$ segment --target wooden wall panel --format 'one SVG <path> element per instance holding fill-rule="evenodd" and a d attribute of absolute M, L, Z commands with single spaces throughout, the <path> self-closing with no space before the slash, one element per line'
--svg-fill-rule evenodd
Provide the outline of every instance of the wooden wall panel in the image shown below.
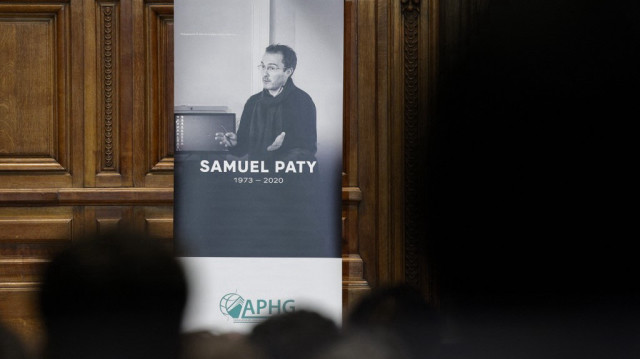
<path fill-rule="evenodd" d="M 344 96 L 343 103 L 343 178 L 342 185 L 345 187 L 353 187 L 357 186 L 358 173 L 357 162 L 358 157 L 357 144 L 357 124 L 356 120 L 357 112 L 357 85 L 356 87 L 358 73 L 357 64 L 357 14 L 355 0 L 346 0 L 344 3 L 344 17 L 345 21 L 344 32 L 344 59 L 343 92 Z"/>
<path fill-rule="evenodd" d="M 173 206 L 143 206 L 135 208 L 135 225 L 139 231 L 145 233 L 150 237 L 159 241 L 172 250 L 174 246 L 173 237 Z"/>
<path fill-rule="evenodd" d="M 0 274 L 2 281 L 4 287 L 12 288 L 18 286 L 25 286 L 30 285 L 27 283 L 37 283 L 41 278 L 41 274 L 48 262 L 48 259 L 30 258 L 10 258 L 4 257 L 0 262 L 1 269 Z"/>
<path fill-rule="evenodd" d="M 82 217 L 85 223 L 84 234 L 91 236 L 93 234 L 103 235 L 113 231 L 130 227 L 132 222 L 132 214 L 133 210 L 131 206 L 85 206 L 80 208 L 83 212 Z"/>
<path fill-rule="evenodd" d="M 358 41 L 358 19 L 357 0 L 347 0 L 344 4 L 344 17 L 345 21 L 344 34 L 344 74 L 343 91 L 344 95 L 343 104 L 343 138 L 342 217 L 343 299 L 343 307 L 347 308 L 353 305 L 359 298 L 370 290 L 370 283 L 365 279 L 364 262 L 360 254 L 360 240 L 358 234 L 358 228 L 360 219 L 358 215 L 360 206 L 362 202 L 362 193 L 359 183 L 358 121 L 358 105 L 356 100 L 358 96 Z"/>
<path fill-rule="evenodd" d="M 355 111 L 355 120 L 357 144 L 357 161 L 356 166 L 358 174 L 356 184 L 361 191 L 362 200 L 358 206 L 358 214 L 357 229 L 358 237 L 356 246 L 358 254 L 362 257 L 364 264 L 364 276 L 372 286 L 377 286 L 377 251 L 376 240 L 378 235 L 376 214 L 377 208 L 375 200 L 377 185 L 375 173 L 377 159 L 375 150 L 376 136 L 376 64 L 375 60 L 376 37 L 371 35 L 376 33 L 376 2 L 359 0 L 354 2 L 357 14 L 355 51 L 356 55 L 355 59 L 358 75 L 355 82 L 350 85 L 356 87 L 357 98 Z"/>
<path fill-rule="evenodd" d="M 55 85 L 53 74 L 55 70 L 54 43 L 53 19 L 31 18 L 33 19 L 17 19 L 10 21 L 5 20 L 0 23 L 1 44 L 0 59 L 3 65 L 0 69 L 0 75 L 3 79 L 0 96 L 3 100 L 1 115 L 3 119 L 1 152 L 24 156 L 45 156 L 54 158 L 56 154 L 55 111 L 53 104 Z"/>
<path fill-rule="evenodd" d="M 39 280 L 44 266 L 49 258 L 67 245 L 71 239 L 75 222 L 72 208 L 50 207 L 36 208 L 26 207 L 6 208 L 0 207 L 0 288 L 4 288 L 5 295 L 10 295 L 11 290 L 21 290 L 27 288 L 33 288 Z"/>
<path fill-rule="evenodd" d="M 69 243 L 74 233 L 76 221 L 73 208 L 69 207 L 0 207 L 0 320 L 22 337 L 31 348 L 40 348 L 42 337 L 42 329 L 38 315 L 36 301 L 38 284 L 41 280 L 42 272 L 49 258 Z"/>
<path fill-rule="evenodd" d="M 85 160 L 85 186 L 110 187 L 132 186 L 133 160 L 132 145 L 133 100 L 131 96 L 134 87 L 131 80 L 132 68 L 131 10 L 128 2 L 84 0 L 84 22 L 87 32 L 84 41 L 84 76 L 86 80 L 84 88 L 85 106 L 85 153 L 89 154 Z"/>
<path fill-rule="evenodd" d="M 48 4 L 30 4 L 18 5 L 0 4 L 0 109 L 0 187 L 15 187 L 54 186 L 67 187 L 71 185 L 70 121 L 71 117 L 69 102 L 71 97 L 70 74 L 70 20 L 66 3 Z"/>
<path fill-rule="evenodd" d="M 39 219 L 30 217 L 25 219 L 0 219 L 0 241 L 14 241 L 27 240 L 35 238 L 39 240 L 59 240 L 69 238 L 71 226 L 71 219 Z"/>
<path fill-rule="evenodd" d="M 74 219 L 72 207 L 0 207 L 0 264 L 5 260 L 24 259 L 46 259 L 65 245 L 72 238 Z M 2 278 L 0 274 L 0 283 Z"/>
<path fill-rule="evenodd" d="M 173 192 L 171 188 L 173 179 L 172 63 L 173 41 L 172 5 L 166 3 L 134 1 L 69 0 L 43 3 L 30 1 L 0 4 L 0 97 L 0 319 L 30 343 L 38 343 L 41 332 L 34 299 L 44 266 L 53 255 L 72 241 L 121 227 L 136 227 L 171 245 Z M 145 160 L 136 162 L 138 172 L 134 171 L 134 155 Z M 134 172 L 142 175 L 134 188 Z M 134 124 L 141 124 L 140 133 L 134 133 Z M 145 214 L 138 225 L 138 213 Z"/>
<path fill-rule="evenodd" d="M 137 186 L 158 187 L 173 187 L 173 138 L 174 134 L 173 107 L 173 6 L 165 3 L 134 1 L 134 11 L 136 22 L 135 26 L 144 37 L 135 41 L 135 70 L 145 74 L 141 81 L 136 82 L 136 114 L 134 146 L 137 150 L 134 159 L 136 168 L 135 181 Z"/>
<path fill-rule="evenodd" d="M 41 321 L 39 320 L 37 312 L 37 297 L 38 291 L 36 287 L 28 288 L 15 288 L 0 286 L 0 309 L 2 323 L 19 335 L 28 351 L 36 358 L 40 352 L 44 342 L 44 333 Z"/>

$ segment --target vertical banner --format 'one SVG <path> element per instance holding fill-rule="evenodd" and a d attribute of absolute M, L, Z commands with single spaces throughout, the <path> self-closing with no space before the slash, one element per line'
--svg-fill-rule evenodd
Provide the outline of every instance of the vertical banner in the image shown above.
<path fill-rule="evenodd" d="M 303 309 L 314 310 L 340 323 L 342 305 L 341 226 L 342 118 L 343 90 L 343 0 L 180 0 L 175 3 L 174 32 L 175 123 L 176 127 L 174 235 L 177 251 L 190 278 L 191 292 L 184 324 L 184 330 L 203 329 L 244 332 L 271 315 Z"/>

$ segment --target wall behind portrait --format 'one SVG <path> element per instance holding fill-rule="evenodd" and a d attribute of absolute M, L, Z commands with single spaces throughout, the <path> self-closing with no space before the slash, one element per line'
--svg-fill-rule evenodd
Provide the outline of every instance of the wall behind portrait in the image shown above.
<path fill-rule="evenodd" d="M 181 0 L 186 4 L 175 8 L 177 17 L 193 20 L 186 22 L 177 22 L 175 32 L 175 54 L 175 68 L 180 70 L 175 74 L 175 98 L 174 103 L 178 106 L 216 106 L 227 107 L 227 111 L 236 113 L 239 121 L 244 103 L 249 96 L 261 89 L 260 76 L 256 67 L 269 41 L 269 0 L 230 1 L 226 0 Z"/>
<path fill-rule="evenodd" d="M 341 9 L 342 0 L 327 0 L 323 1 L 309 0 L 271 0 L 270 13 L 270 42 L 289 45 L 296 51 L 298 58 L 298 67 L 292 78 L 297 86 L 305 90 L 314 100 L 317 110 L 318 150 L 318 157 L 323 158 L 328 155 L 334 158 L 335 154 L 328 153 L 327 149 L 341 148 L 342 139 L 336 136 L 336 126 L 342 126 L 342 108 L 336 104 L 342 104 L 343 47 L 334 45 L 343 42 L 344 16 L 342 12 L 336 12 L 335 9 Z M 327 5 L 328 1 L 333 1 L 332 6 Z"/>

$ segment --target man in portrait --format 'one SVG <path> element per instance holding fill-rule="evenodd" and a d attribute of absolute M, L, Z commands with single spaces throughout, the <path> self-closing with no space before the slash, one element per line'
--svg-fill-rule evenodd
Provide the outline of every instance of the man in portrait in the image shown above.
<path fill-rule="evenodd" d="M 303 160 L 310 161 L 314 160 L 317 148 L 316 113 L 315 104 L 309 95 L 294 84 L 292 77 L 297 65 L 297 57 L 295 51 L 286 45 L 272 44 L 266 48 L 261 62 L 258 66 L 262 75 L 263 90 L 250 97 L 244 106 L 237 134 L 232 132 L 216 133 L 216 140 L 230 149 L 230 153 L 237 156 L 248 156 L 250 160 L 269 160 L 292 161 Z"/>

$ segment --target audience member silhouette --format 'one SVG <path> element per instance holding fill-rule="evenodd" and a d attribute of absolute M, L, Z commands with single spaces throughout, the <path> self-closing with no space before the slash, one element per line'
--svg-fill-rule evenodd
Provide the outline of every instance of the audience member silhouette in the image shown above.
<path fill-rule="evenodd" d="M 316 313 L 304 310 L 273 316 L 255 327 L 249 336 L 250 341 L 255 344 L 258 349 L 262 350 L 267 359 L 298 359 L 311 358 L 327 348 L 338 340 L 340 336 L 338 328 L 334 322 Z"/>
<path fill-rule="evenodd" d="M 179 354 L 179 332 L 187 291 L 185 278 L 182 269 L 166 248 L 147 238 L 130 233 L 113 233 L 102 238 L 78 241 L 55 257 L 46 270 L 40 297 L 41 310 L 47 336 L 46 359 L 86 359 L 137 358 L 176 359 Z"/>
<path fill-rule="evenodd" d="M 406 285 L 379 288 L 373 291 L 358 304 L 354 308 L 348 317 L 346 325 L 349 331 L 366 333 L 387 332 L 390 343 L 398 339 L 406 349 L 407 355 L 411 358 L 430 358 L 440 351 L 442 339 L 442 325 L 440 317 L 437 311 L 429 306 L 420 293 L 415 289 Z M 378 333 L 378 338 L 385 338 Z"/>
<path fill-rule="evenodd" d="M 262 355 L 248 340 L 244 335 L 236 333 L 217 335 L 207 331 L 198 331 L 183 334 L 182 339 L 182 353 L 180 359 L 263 359 Z"/>
<path fill-rule="evenodd" d="M 406 349 L 402 344 L 402 342 L 389 335 L 388 331 L 371 331 L 366 333 L 362 332 L 348 334 L 339 341 L 322 352 L 313 359 L 409 359 Z"/>

